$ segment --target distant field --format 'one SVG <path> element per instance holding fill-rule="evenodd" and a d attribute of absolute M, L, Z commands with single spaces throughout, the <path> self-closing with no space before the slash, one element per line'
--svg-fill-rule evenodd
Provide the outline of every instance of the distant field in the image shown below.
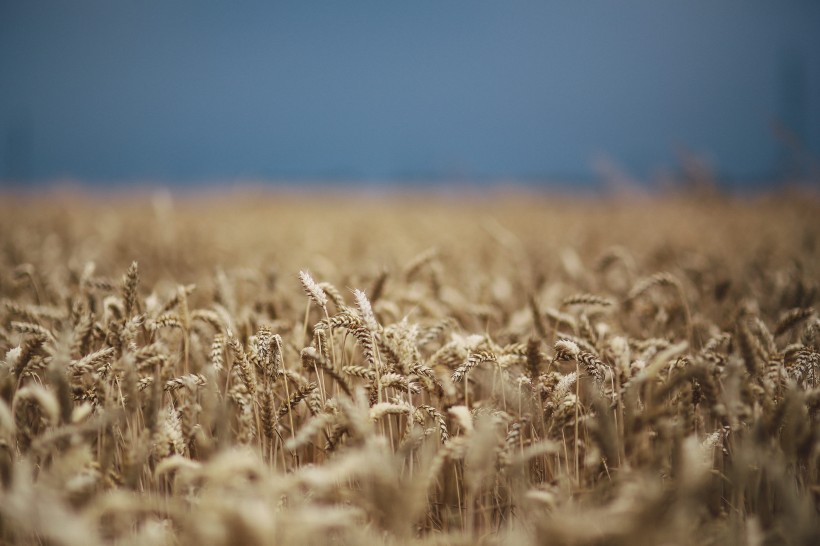
<path fill-rule="evenodd" d="M 674 197 L 612 201 L 537 195 L 374 197 L 251 193 L 209 197 L 9 197 L 0 199 L 0 542 L 15 544 L 506 544 L 741 545 L 820 544 L 820 200 L 796 196 L 747 199 Z"/>

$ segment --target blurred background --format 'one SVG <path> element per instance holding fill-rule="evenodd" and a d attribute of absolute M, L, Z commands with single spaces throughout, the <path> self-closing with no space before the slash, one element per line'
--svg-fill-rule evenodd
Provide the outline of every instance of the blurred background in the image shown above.
<path fill-rule="evenodd" d="M 163 185 L 175 188 L 218 187 L 249 183 L 266 185 L 361 184 L 368 188 L 445 187 L 452 184 L 496 185 L 505 183 L 587 191 L 661 186 L 675 180 L 716 180 L 723 188 L 756 190 L 817 183 L 820 159 L 820 2 L 809 0 L 689 0 L 680 3 L 649 0 L 521 1 L 301 1 L 1 0 L 0 5 L 0 179 L 5 188 L 41 188 L 61 183 L 123 188 Z"/>

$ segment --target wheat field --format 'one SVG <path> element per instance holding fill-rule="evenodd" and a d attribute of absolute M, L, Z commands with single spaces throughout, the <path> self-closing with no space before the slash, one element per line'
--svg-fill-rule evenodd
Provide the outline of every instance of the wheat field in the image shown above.
<path fill-rule="evenodd" d="M 820 345 L 820 202 L 814 197 L 790 196 L 747 198 L 670 196 L 627 200 L 506 194 L 381 196 L 250 192 L 224 195 L 92 196 L 88 195 L 4 196 L 0 210 L 0 539 L 7 544 L 101 545 L 106 544 L 388 544 L 723 545 L 820 544 Z"/>

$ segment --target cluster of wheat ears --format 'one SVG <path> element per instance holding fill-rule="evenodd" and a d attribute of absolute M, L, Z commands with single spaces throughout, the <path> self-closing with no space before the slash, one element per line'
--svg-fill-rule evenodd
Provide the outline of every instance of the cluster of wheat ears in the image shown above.
<path fill-rule="evenodd" d="M 820 237 L 817 201 L 790 199 L 694 202 L 681 197 L 631 203 L 526 199 L 361 200 L 312 196 L 178 200 L 161 196 L 131 204 L 122 199 L 10 197 L 0 213 L 0 542 L 15 544 L 503 544 L 820 544 L 820 318 L 817 313 Z"/>

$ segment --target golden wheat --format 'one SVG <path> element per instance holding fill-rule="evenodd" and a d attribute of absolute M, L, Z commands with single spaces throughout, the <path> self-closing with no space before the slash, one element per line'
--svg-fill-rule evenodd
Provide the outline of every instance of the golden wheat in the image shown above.
<path fill-rule="evenodd" d="M 639 203 L 496 195 L 492 198 L 373 200 L 335 196 L 236 196 L 216 201 L 192 196 L 174 201 L 11 196 L 0 205 L 0 539 L 10 544 L 631 544 L 815 544 L 820 542 L 820 325 L 817 314 L 820 244 L 817 200 L 793 198 L 696 201 L 680 196 Z"/>

